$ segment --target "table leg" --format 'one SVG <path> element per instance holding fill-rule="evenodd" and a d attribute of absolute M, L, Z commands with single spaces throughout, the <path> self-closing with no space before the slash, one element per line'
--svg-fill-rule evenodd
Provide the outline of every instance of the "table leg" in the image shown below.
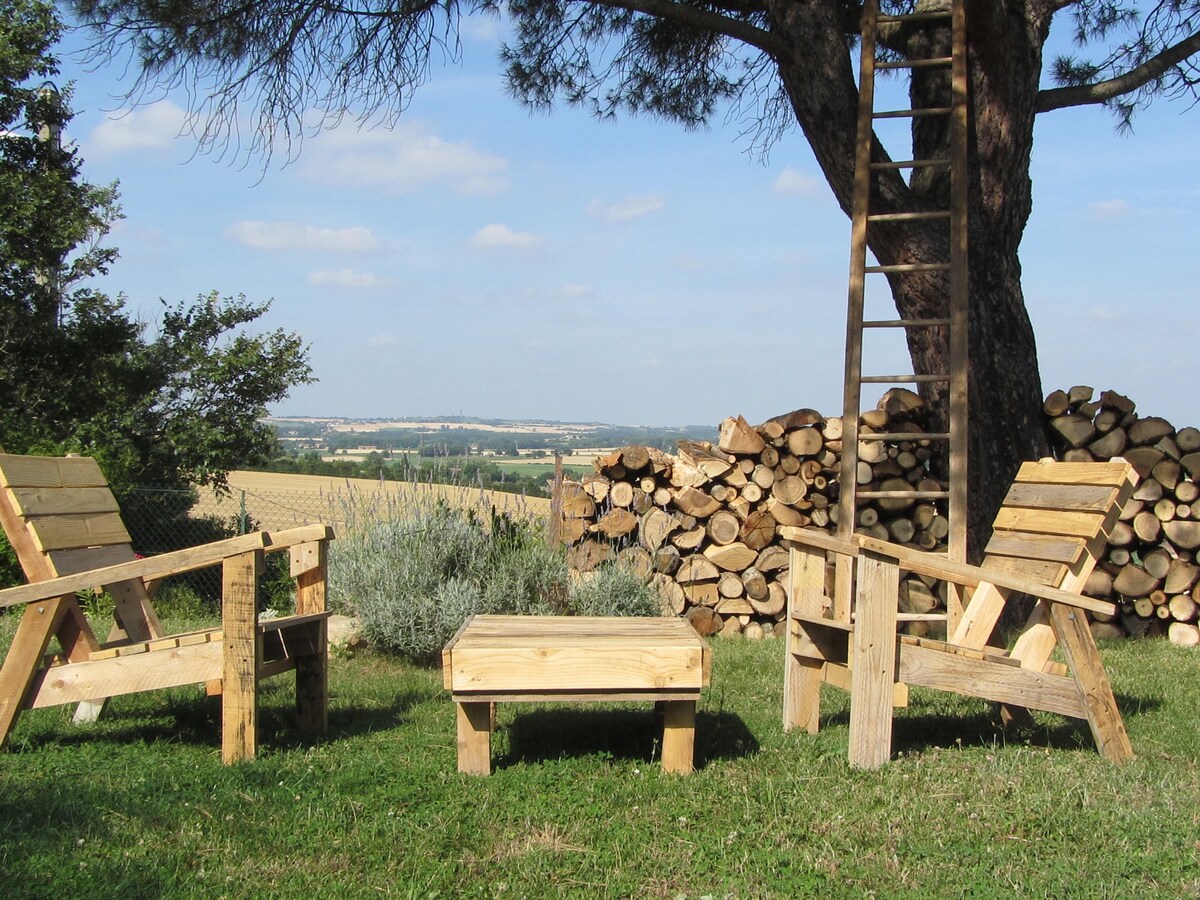
<path fill-rule="evenodd" d="M 696 700 L 679 700 L 664 702 L 664 716 L 662 750 L 662 765 L 665 772 L 688 774 L 693 771 L 693 763 L 696 705 Z"/>
<path fill-rule="evenodd" d="M 457 744 L 458 772 L 482 775 L 489 775 L 491 770 L 490 755 L 490 743 L 492 719 L 492 704 L 485 702 L 462 702 L 457 704 Z"/>

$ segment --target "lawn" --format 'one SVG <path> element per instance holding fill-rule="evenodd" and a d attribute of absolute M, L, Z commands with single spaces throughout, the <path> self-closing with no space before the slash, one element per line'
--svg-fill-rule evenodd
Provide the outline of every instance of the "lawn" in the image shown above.
<path fill-rule="evenodd" d="M 118 698 L 100 723 L 75 728 L 65 708 L 26 713 L 0 763 L 0 896 L 245 897 L 727 897 L 1194 896 L 1200 893 L 1200 781 L 1197 771 L 1200 694 L 1194 686 L 1200 655 L 1164 642 L 1129 642 L 1102 648 L 1138 759 L 1118 768 L 1096 755 L 1086 728 L 1040 715 L 1038 731 L 1006 740 L 987 704 L 918 690 L 898 721 L 895 760 L 877 773 L 849 770 L 845 696 L 831 689 L 819 737 L 780 730 L 782 643 L 717 640 L 711 682 L 698 715 L 696 775 L 667 777 L 658 768 L 650 708 L 501 705 L 493 749 L 496 771 L 487 779 L 456 774 L 454 713 L 436 670 L 369 653 L 333 660 L 329 737 L 315 746 L 302 742 L 290 727 L 291 688 L 284 677 L 265 687 L 261 754 L 255 762 L 223 768 L 217 748 L 218 702 L 190 690 Z"/>

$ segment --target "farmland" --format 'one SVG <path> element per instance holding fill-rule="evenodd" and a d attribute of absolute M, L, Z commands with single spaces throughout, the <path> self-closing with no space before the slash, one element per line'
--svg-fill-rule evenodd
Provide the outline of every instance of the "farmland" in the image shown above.
<path fill-rule="evenodd" d="M 541 498 L 448 485 L 244 471 L 229 473 L 230 494 L 222 497 L 209 492 L 201 497 L 198 509 L 228 519 L 236 517 L 243 509 L 257 527 L 275 529 L 319 521 L 337 526 L 346 524 L 349 516 L 384 512 L 407 504 L 426 503 L 436 497 L 456 505 L 493 507 L 514 514 L 545 516 L 549 510 L 549 501 Z"/>

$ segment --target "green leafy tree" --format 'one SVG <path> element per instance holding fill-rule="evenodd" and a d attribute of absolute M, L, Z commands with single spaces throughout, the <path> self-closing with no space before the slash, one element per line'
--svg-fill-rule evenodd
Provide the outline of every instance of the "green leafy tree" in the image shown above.
<path fill-rule="evenodd" d="M 0 446 L 7 452 L 79 452 L 97 457 L 119 497 L 141 484 L 185 489 L 195 485 L 224 485 L 227 471 L 237 465 L 270 457 L 276 444 L 273 430 L 260 421 L 268 404 L 282 399 L 294 385 L 312 381 L 306 348 L 299 336 L 279 330 L 255 335 L 247 331 L 270 306 L 208 294 L 189 304 L 163 305 L 161 317 L 153 326 L 132 319 L 121 296 L 110 298 L 92 286 L 118 255 L 101 243 L 119 214 L 116 184 L 97 188 L 84 180 L 77 152 L 58 137 L 70 121 L 69 89 L 60 92 L 45 81 L 59 72 L 53 49 L 62 29 L 53 4 L 36 0 L 0 0 L 0 283 Z"/>
<path fill-rule="evenodd" d="M 861 0 L 540 0 L 420 2 L 373 0 L 333 4 L 278 0 L 239 4 L 198 4 L 159 0 L 74 0 L 75 10 L 98 30 L 101 55 L 132 47 L 147 83 L 189 84 L 211 139 L 219 141 L 252 105 L 260 150 L 301 132 L 313 108 L 337 119 L 348 109 L 392 123 L 428 75 L 431 54 L 458 55 L 457 33 L 463 15 L 508 12 L 515 35 L 501 50 L 511 92 L 537 109 L 559 101 L 590 107 L 599 117 L 643 112 L 697 128 L 723 109 L 744 115 L 752 139 L 765 149 L 780 133 L 799 126 L 842 210 L 851 211 L 857 99 L 853 48 L 860 30 Z M 969 155 L 971 354 L 971 530 L 977 538 L 986 528 L 1018 461 L 1047 452 L 1040 411 L 1042 394 L 1034 336 L 1022 294 L 1019 246 L 1032 206 L 1030 158 L 1036 118 L 1069 105 L 1104 104 L 1115 110 L 1122 124 L 1155 96 L 1197 98 L 1200 2 L 1191 0 L 967 0 L 972 106 Z M 881 213 L 946 206 L 949 180 L 919 169 L 908 179 L 899 169 L 879 173 L 874 208 Z M 892 265 L 945 256 L 946 231 L 920 227 L 872 229 L 870 249 L 881 264 Z M 898 311 L 906 319 L 944 315 L 945 275 L 920 272 L 891 275 L 890 286 Z M 897 57 L 918 57 L 949 46 L 948 27 L 884 27 L 882 44 Z M 1081 55 L 1056 62 L 1051 84 L 1042 84 L 1044 48 L 1053 24 L 1072 28 Z M 946 371 L 941 349 L 913 329 L 909 349 L 918 373 Z M 912 133 L 916 158 L 942 156 L 948 131 L 917 120 Z M 948 89 L 944 76 L 912 79 L 913 107 L 938 105 Z M 888 11 L 935 8 L 947 0 L 884 0 Z M 890 158 L 887 148 L 877 141 L 875 158 Z"/>

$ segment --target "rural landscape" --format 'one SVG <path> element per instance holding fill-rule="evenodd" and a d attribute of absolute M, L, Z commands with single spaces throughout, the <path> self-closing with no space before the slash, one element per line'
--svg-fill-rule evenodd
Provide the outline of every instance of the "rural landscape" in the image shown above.
<path fill-rule="evenodd" d="M 1200 7 L 1194 0 L 705 2 L 689 0 L 333 5 L 0 0 L 0 822 L 0 896 L 665 898 L 1200 897 L 1200 418 L 1191 395 L 1194 306 L 1176 248 L 1196 212 L 1183 206 L 1195 176 L 1171 140 L 1129 140 L 1125 164 L 1141 181 L 1055 219 L 1084 177 L 1104 182 L 1100 145 L 1068 110 L 1109 113 L 1120 132 L 1200 98 Z M 738 173 L 703 141 L 709 125 L 737 131 L 755 163 Z M 1112 255 L 1091 271 L 1070 261 L 1082 242 Z M 514 124 L 501 106 L 554 115 Z M 772 147 L 791 160 L 766 177 Z"/>

